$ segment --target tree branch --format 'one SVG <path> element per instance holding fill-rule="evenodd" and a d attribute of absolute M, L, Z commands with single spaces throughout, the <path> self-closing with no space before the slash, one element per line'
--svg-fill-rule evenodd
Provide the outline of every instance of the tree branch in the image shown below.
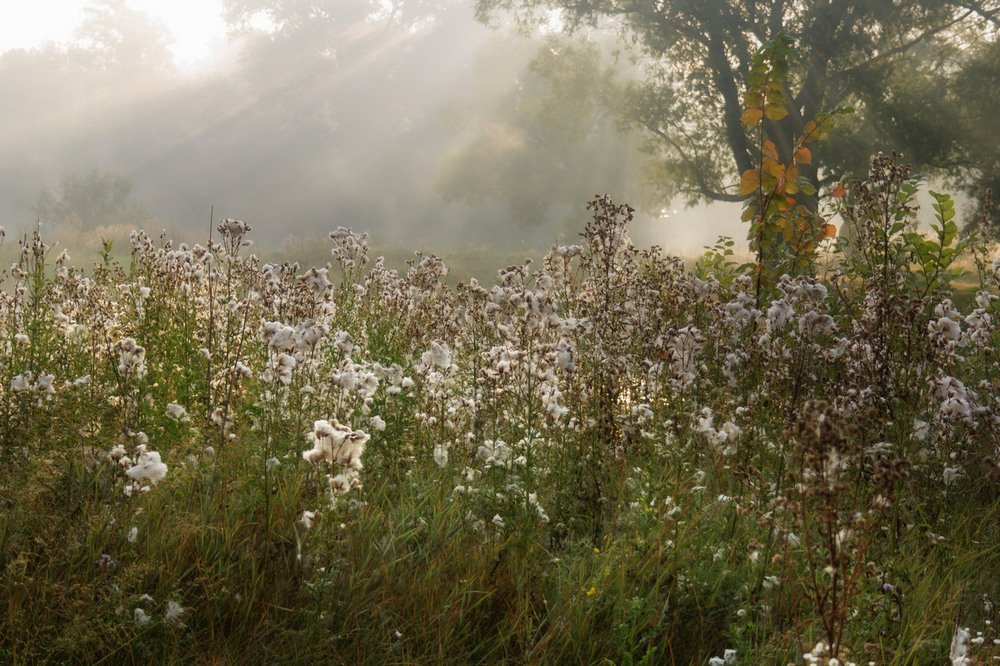
<path fill-rule="evenodd" d="M 682 190 L 689 193 L 695 193 L 715 201 L 738 202 L 743 201 L 745 197 L 735 194 L 717 191 L 710 187 L 706 179 L 703 171 L 694 160 L 689 157 L 685 148 L 672 137 L 657 126 L 644 121 L 639 121 L 643 127 L 660 138 L 677 152 L 680 159 L 687 165 L 694 177 L 697 188 Z"/>
<path fill-rule="evenodd" d="M 744 125 L 741 119 L 742 107 L 738 87 L 727 57 L 723 37 L 714 26 L 710 25 L 708 36 L 708 54 L 707 63 L 714 73 L 713 77 L 723 100 L 723 122 L 725 129 L 726 140 L 731 149 L 733 158 L 739 174 L 754 167 L 752 162 Z"/>
<path fill-rule="evenodd" d="M 864 63 L 837 73 L 836 76 L 843 77 L 849 77 L 871 66 L 876 63 L 887 59 L 899 54 L 907 51 L 926 39 L 931 37 L 959 23 L 967 18 L 974 12 L 970 10 L 949 22 L 929 29 L 925 31 L 910 41 L 893 48 L 886 50 L 871 58 Z"/>
<path fill-rule="evenodd" d="M 964 2 L 959 3 L 960 6 L 969 10 L 995 25 L 1000 26 L 1000 7 L 996 7 L 991 10 L 986 10 L 980 2 L 974 2 L 971 0 L 967 0 Z"/>

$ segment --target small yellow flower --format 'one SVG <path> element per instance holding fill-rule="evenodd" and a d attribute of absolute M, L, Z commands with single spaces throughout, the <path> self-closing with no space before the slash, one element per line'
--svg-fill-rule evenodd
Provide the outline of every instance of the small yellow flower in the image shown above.
<path fill-rule="evenodd" d="M 595 554 L 599 554 L 600 553 L 600 549 L 596 547 L 593 550 L 593 551 Z"/>
<path fill-rule="evenodd" d="M 592 596 L 596 594 L 596 589 L 595 587 L 591 587 L 586 593 L 588 597 Z"/>

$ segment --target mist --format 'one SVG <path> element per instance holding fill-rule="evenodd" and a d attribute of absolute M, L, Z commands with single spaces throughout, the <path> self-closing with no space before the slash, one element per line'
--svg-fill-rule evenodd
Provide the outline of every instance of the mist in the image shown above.
<path fill-rule="evenodd" d="M 235 217 L 251 223 L 259 247 L 294 255 L 312 252 L 339 225 L 369 232 L 374 246 L 440 252 L 478 250 L 539 253 L 557 239 L 573 241 L 588 218 L 584 204 L 598 193 L 638 207 L 633 236 L 639 244 L 659 244 L 671 253 L 695 254 L 721 234 L 742 238 L 738 204 L 686 210 L 679 204 L 656 208 L 642 174 L 643 159 L 637 135 L 618 126 L 595 105 L 564 119 L 549 92 L 554 80 L 585 82 L 586 76 L 628 76 L 628 68 L 611 53 L 622 45 L 579 37 L 578 59 L 558 57 L 575 42 L 553 35 L 523 36 L 512 28 L 490 30 L 475 21 L 469 3 L 447 3 L 424 15 L 362 14 L 331 17 L 315 26 L 263 25 L 233 15 L 226 45 L 196 70 L 177 68 L 169 49 L 170 35 L 162 25 L 116 1 L 90 9 L 74 40 L 0 54 L 0 82 L 7 94 L 0 110 L 0 224 L 20 234 L 40 222 L 45 234 L 67 245 L 96 249 L 104 238 L 123 239 L 134 226 L 182 240 L 204 242 L 212 218 Z"/>

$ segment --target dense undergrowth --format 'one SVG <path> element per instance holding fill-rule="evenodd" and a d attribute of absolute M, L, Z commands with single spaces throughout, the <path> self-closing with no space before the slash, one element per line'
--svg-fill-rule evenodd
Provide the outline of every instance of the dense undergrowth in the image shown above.
<path fill-rule="evenodd" d="M 937 241 L 913 232 L 910 174 L 893 159 L 879 157 L 866 181 L 856 181 L 837 203 L 852 232 L 790 261 L 736 266 L 721 243 L 691 269 L 655 250 L 637 251 L 627 237 L 628 208 L 597 198 L 580 245 L 555 245 L 540 265 L 510 265 L 488 287 L 473 280 L 451 287 L 439 258 L 419 255 L 402 275 L 369 258 L 364 236 L 342 229 L 331 234 L 333 265 L 263 264 L 245 250 L 248 225 L 225 219 L 210 246 L 178 247 L 134 232 L 129 265 L 108 260 L 85 272 L 36 236 L 25 241 L 0 308 L 0 662 L 558 663 L 983 663 L 1000 652 L 994 641 L 1000 585 L 1000 369 L 997 357 L 999 264 L 976 239 L 958 241 L 949 199 L 937 197 Z M 959 248 L 973 253 L 981 287 L 959 300 L 947 292 Z"/>

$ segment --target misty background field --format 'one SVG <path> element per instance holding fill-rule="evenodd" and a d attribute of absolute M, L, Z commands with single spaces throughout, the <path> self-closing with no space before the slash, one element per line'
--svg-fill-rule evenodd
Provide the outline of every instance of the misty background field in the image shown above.
<path fill-rule="evenodd" d="M 657 244 L 676 254 L 692 258 L 720 235 L 745 238 L 726 150 L 699 126 L 713 122 L 712 78 L 701 81 L 683 31 L 661 45 L 642 34 L 642 18 L 550 9 L 543 3 L 521 3 L 522 12 L 505 12 L 503 3 L 352 1 L 321 5 L 230 0 L 219 5 L 215 38 L 185 60 L 179 55 L 185 33 L 123 0 L 110 0 L 57 11 L 61 30 L 53 40 L 22 44 L 0 54 L 0 78 L 6 97 L 0 124 L 0 220 L 10 234 L 24 234 L 40 221 L 51 239 L 95 251 L 103 238 L 123 240 L 135 225 L 185 241 L 205 240 L 212 215 L 252 221 L 261 253 L 301 258 L 333 227 L 348 226 L 370 232 L 373 246 L 391 256 L 431 249 L 440 253 L 493 251 L 540 255 L 554 238 L 573 239 L 585 221 L 584 202 L 604 192 L 637 208 L 632 234 L 640 245 Z M 854 103 L 865 115 L 841 125 L 839 148 L 827 151 L 835 167 L 822 172 L 824 183 L 863 174 L 868 156 L 877 150 L 904 152 L 916 168 L 976 200 L 996 169 L 977 123 L 989 121 L 991 34 L 995 13 L 984 7 L 941 32 L 955 17 L 900 16 L 913 34 L 844 34 L 854 50 L 829 59 L 829 103 Z M 732 45 L 737 81 L 746 62 L 739 49 L 753 49 L 776 29 L 772 20 Z M 822 7 L 798 16 L 806 48 L 811 30 L 822 32 Z M 952 106 L 968 85 L 980 85 L 981 100 L 965 109 Z M 935 84 L 946 75 L 954 90 Z M 80 21 L 73 30 L 63 13 Z M 951 56 L 963 48 L 964 62 Z"/>
<path fill-rule="evenodd" d="M 377 247 L 452 250 L 492 249 L 539 252 L 555 237 L 576 235 L 587 198 L 604 191 L 640 202 L 638 138 L 594 106 L 560 127 L 537 118 L 545 107 L 563 103 L 552 98 L 546 71 L 531 71 L 543 54 L 556 52 L 561 41 L 554 32 L 547 37 L 519 35 L 511 26 L 494 32 L 474 20 L 471 3 L 452 3 L 410 22 L 377 13 L 295 32 L 234 31 L 224 55 L 193 70 L 173 64 L 165 26 L 122 3 L 99 3 L 85 15 L 78 43 L 49 43 L 0 55 L 0 77 L 5 94 L 0 142 L 0 217 L 9 233 L 31 230 L 36 219 L 64 243 L 96 249 L 102 236 L 122 240 L 135 224 L 188 240 L 207 235 L 210 215 L 246 218 L 254 224 L 259 246 L 299 254 L 338 225 L 369 230 Z M 724 215 L 702 213 L 684 220 L 670 208 L 667 218 L 646 210 L 635 232 L 645 241 L 675 243 L 678 250 L 694 251 L 734 225 L 701 223 Z M 615 39 L 583 42 L 587 68 L 611 67 Z M 548 71 L 560 64 L 541 60 Z M 625 77 L 629 63 L 617 60 Z"/>

